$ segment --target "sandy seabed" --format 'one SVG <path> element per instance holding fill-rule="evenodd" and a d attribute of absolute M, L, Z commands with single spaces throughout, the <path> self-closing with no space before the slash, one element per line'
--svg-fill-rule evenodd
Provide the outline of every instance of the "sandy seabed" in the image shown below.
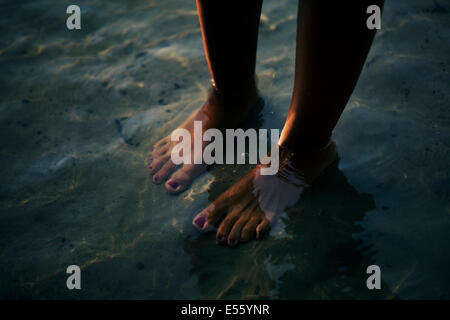
<path fill-rule="evenodd" d="M 304 197 L 302 202 L 288 211 L 264 241 L 246 243 L 234 250 L 215 245 L 214 235 L 199 235 L 191 225 L 191 218 L 247 172 L 250 166 L 215 166 L 193 184 L 192 189 L 174 197 L 167 194 L 162 186 L 153 185 L 147 171 L 147 158 L 153 144 L 176 128 L 186 116 L 201 105 L 210 83 L 194 1 L 77 1 L 82 11 L 82 30 L 69 32 L 65 26 L 67 1 L 32 1 L 3 1 L 0 12 L 0 131 L 0 298 L 120 299 L 227 298 L 385 299 L 450 298 L 450 206 L 449 179 L 450 118 L 449 114 L 450 6 L 446 1 L 386 1 L 383 21 L 355 91 L 335 131 L 340 160 Z M 288 109 L 293 82 L 297 1 L 265 0 L 260 30 L 257 72 L 265 107 L 255 118 L 264 129 L 281 128 Z M 82 268 L 82 290 L 66 290 L 66 268 L 73 263 Z M 373 264 L 381 266 L 382 290 L 369 291 L 366 287 L 366 267 Z"/>

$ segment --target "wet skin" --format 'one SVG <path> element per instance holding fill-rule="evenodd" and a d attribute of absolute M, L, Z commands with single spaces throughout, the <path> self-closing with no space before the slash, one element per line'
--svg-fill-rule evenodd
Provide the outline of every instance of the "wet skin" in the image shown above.
<path fill-rule="evenodd" d="M 211 89 L 207 99 L 203 106 L 197 111 L 192 114 L 179 128 L 183 128 L 188 130 L 193 138 L 194 135 L 194 121 L 202 121 L 202 135 L 208 129 L 213 128 L 218 129 L 223 131 L 228 128 L 238 128 L 247 118 L 253 106 L 257 103 L 260 98 L 255 87 L 251 87 L 242 94 L 234 94 L 226 97 L 219 93 L 215 89 Z M 194 164 L 193 158 L 190 164 L 184 164 L 180 166 L 173 163 L 171 159 L 171 153 L 173 149 L 180 141 L 171 141 L 170 134 L 155 144 L 151 153 L 149 169 L 153 176 L 152 180 L 155 184 L 159 184 L 167 180 L 165 184 L 166 189 L 171 193 L 176 194 L 181 192 L 188 188 L 194 179 L 206 170 L 207 164 Z M 194 155 L 194 139 L 191 139 L 191 154 Z M 203 141 L 203 148 L 208 144 Z"/>
<path fill-rule="evenodd" d="M 326 147 L 303 153 L 293 153 L 286 148 L 280 147 L 280 167 L 277 175 L 261 175 L 261 165 L 259 165 L 223 194 L 208 207 L 198 214 L 193 220 L 193 224 L 200 232 L 210 232 L 215 231 L 217 225 L 216 239 L 219 244 L 235 247 L 240 243 L 255 239 L 261 239 L 284 211 L 288 207 L 293 205 L 299 201 L 301 195 L 314 180 L 322 174 L 337 158 L 336 148 L 334 142 L 329 142 Z"/>

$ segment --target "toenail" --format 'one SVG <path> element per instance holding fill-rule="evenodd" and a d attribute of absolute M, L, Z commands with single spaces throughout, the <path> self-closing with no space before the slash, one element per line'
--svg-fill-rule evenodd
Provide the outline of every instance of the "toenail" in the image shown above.
<path fill-rule="evenodd" d="M 229 240 L 230 245 L 234 245 L 238 242 L 236 240 L 232 239 Z"/>
<path fill-rule="evenodd" d="M 149 160 L 151 160 L 149 161 L 153 160 L 153 158 L 152 156 Z"/>
<path fill-rule="evenodd" d="M 206 221 L 206 218 L 203 216 L 198 217 L 197 220 L 196 218 L 194 222 L 198 227 L 203 228 L 204 225 Z"/>
<path fill-rule="evenodd" d="M 149 166 L 149 169 L 152 170 L 152 166 Z"/>
<path fill-rule="evenodd" d="M 174 181 L 169 181 L 168 184 L 170 186 L 174 189 L 175 189 L 179 186 L 178 182 Z"/>
<path fill-rule="evenodd" d="M 159 176 L 154 176 L 154 181 L 157 182 L 159 178 L 157 177 Z"/>

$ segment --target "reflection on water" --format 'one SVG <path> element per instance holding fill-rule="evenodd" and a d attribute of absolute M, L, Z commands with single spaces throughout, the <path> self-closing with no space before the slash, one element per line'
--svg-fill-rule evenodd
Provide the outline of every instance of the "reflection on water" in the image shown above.
<path fill-rule="evenodd" d="M 244 165 L 213 167 L 180 196 L 169 196 L 162 187 L 153 185 L 146 171 L 148 154 L 153 144 L 179 125 L 185 117 L 201 105 L 210 83 L 194 1 L 78 1 L 82 11 L 82 31 L 67 31 L 65 24 L 67 1 L 3 1 L 0 12 L 0 131 L 0 298 L 300 298 L 450 298 L 449 216 L 448 170 L 450 138 L 448 110 L 450 41 L 449 6 L 443 1 L 413 0 L 406 2 L 387 1 L 383 23 L 357 87 L 334 133 L 341 161 L 308 192 L 300 203 L 287 211 L 266 239 L 231 249 L 215 245 L 214 235 L 201 235 L 191 226 L 191 218 L 251 169 Z M 253 127 L 281 128 L 289 105 L 293 75 L 296 1 L 264 1 L 257 66 L 260 89 L 266 100 L 260 118 L 255 114 Z M 74 263 L 82 267 L 82 291 L 66 290 L 66 267 Z M 382 271 L 382 291 L 366 290 L 366 266 L 377 263 Z"/>

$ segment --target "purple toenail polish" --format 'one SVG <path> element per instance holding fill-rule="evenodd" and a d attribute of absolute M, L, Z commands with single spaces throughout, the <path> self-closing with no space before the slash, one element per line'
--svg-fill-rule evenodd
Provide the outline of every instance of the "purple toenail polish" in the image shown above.
<path fill-rule="evenodd" d="M 154 176 L 154 181 L 157 182 L 158 182 L 158 178 L 159 180 L 158 176 Z"/>
<path fill-rule="evenodd" d="M 194 222 L 198 227 L 203 228 L 204 224 L 205 224 L 206 220 L 204 216 L 201 216 L 197 218 Z"/>
<path fill-rule="evenodd" d="M 176 189 L 178 186 L 179 185 L 178 182 L 174 181 L 169 181 L 168 184 L 170 186 L 174 189 Z"/>
<path fill-rule="evenodd" d="M 153 160 L 153 158 L 152 156 L 149 160 L 151 160 L 149 161 Z"/>

